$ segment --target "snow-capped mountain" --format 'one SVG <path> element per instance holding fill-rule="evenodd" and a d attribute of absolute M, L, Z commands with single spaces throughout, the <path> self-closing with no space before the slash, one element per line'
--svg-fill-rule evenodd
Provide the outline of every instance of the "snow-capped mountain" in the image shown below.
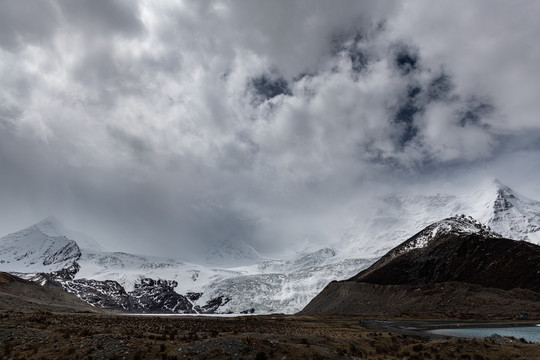
<path fill-rule="evenodd" d="M 452 234 L 462 236 L 474 234 L 480 234 L 487 237 L 496 238 L 502 237 L 501 235 L 495 232 L 486 225 L 481 223 L 473 218 L 462 214 L 462 215 L 451 217 L 432 224 L 424 229 L 420 232 L 388 253 L 392 257 L 396 257 L 411 251 L 412 250 L 426 247 L 435 239 L 444 235 Z"/>
<path fill-rule="evenodd" d="M 67 286 L 72 290 L 81 289 L 81 283 L 86 279 L 101 281 L 93 286 L 110 287 L 111 292 L 117 292 L 116 286 L 104 283 L 112 278 L 121 285 L 127 294 L 135 290 L 145 278 L 156 279 L 167 279 L 175 282 L 174 291 L 187 297 L 192 305 L 193 312 L 207 312 L 213 309 L 224 313 L 259 312 L 294 312 L 305 304 L 325 286 L 329 278 L 337 277 L 344 278 L 371 264 L 376 259 L 337 259 L 335 250 L 326 248 L 315 252 L 299 255 L 291 260 L 262 260 L 258 264 L 229 268 L 212 267 L 170 259 L 129 254 L 116 252 L 108 253 L 84 252 L 79 260 L 80 268 L 74 279 Z M 125 303 L 123 296 L 115 295 L 121 303 Z"/>
<path fill-rule="evenodd" d="M 439 221 L 425 228 L 390 251 L 368 268 L 348 280 L 329 283 L 306 307 L 301 314 L 335 314 L 389 317 L 489 319 L 498 318 L 516 319 L 518 313 L 529 317 L 538 308 L 538 294 L 540 290 L 540 280 L 537 275 L 540 271 L 540 246 L 523 241 L 506 239 L 493 232 L 490 228 L 465 215 L 461 215 Z"/>
<path fill-rule="evenodd" d="M 33 226 L 43 233 L 49 236 L 54 237 L 60 237 L 64 236 L 76 242 L 80 249 L 92 251 L 104 251 L 103 246 L 99 244 L 96 240 L 82 233 L 66 228 L 55 216 L 50 216 L 34 225 Z"/>
<path fill-rule="evenodd" d="M 478 235 L 484 238 L 502 238 L 502 236 L 494 231 L 486 225 L 481 223 L 473 218 L 462 214 L 441 220 L 430 225 L 404 242 L 394 248 L 385 255 L 369 268 L 378 268 L 383 266 L 396 258 L 409 253 L 414 250 L 419 249 L 423 249 L 442 238 L 446 238 L 449 234 L 460 237 L 464 237 L 470 235 Z"/>
<path fill-rule="evenodd" d="M 64 236 L 49 235 L 43 232 L 38 223 L 28 228 L 8 235 L 0 238 L 0 271 L 25 273 L 30 272 L 52 272 L 71 267 L 81 257 L 81 252 L 76 242 Z"/>
<path fill-rule="evenodd" d="M 432 237 L 446 232 L 473 233 L 483 232 L 493 237 L 502 236 L 536 243 L 540 242 L 540 203 L 523 196 L 497 181 L 464 195 L 446 194 L 390 194 L 368 203 L 366 209 L 352 209 L 362 216 L 355 217 L 329 247 L 311 251 L 298 252 L 295 256 L 285 259 L 267 259 L 246 244 L 229 241 L 207 253 L 207 263 L 195 264 L 177 259 L 137 255 L 119 252 L 104 252 L 91 242 L 83 242 L 86 237 L 67 229 L 56 219 L 52 217 L 28 228 L 0 239 L 0 270 L 21 273 L 42 284 L 56 283 L 93 305 L 135 311 L 203 313 L 279 312 L 292 313 L 301 309 L 332 280 L 346 279 L 371 265 L 387 251 L 414 235 L 421 229 L 433 223 L 408 245 L 411 249 L 426 246 Z M 237 265 L 233 267 L 224 265 L 232 259 Z M 79 248 L 79 240 L 86 245 Z M 456 214 L 468 215 L 452 218 Z"/>
<path fill-rule="evenodd" d="M 528 198 L 518 193 L 501 183 L 497 181 L 497 196 L 493 203 L 493 212 L 487 222 L 490 227 L 504 236 L 519 240 L 525 240 L 540 245 L 540 202 Z"/>
<path fill-rule="evenodd" d="M 520 263 L 538 266 L 537 262 L 529 260 L 526 252 L 535 253 L 535 257 L 540 256 L 540 247 L 526 242 L 506 239 L 485 225 L 470 217 L 463 215 L 459 215 L 439 221 L 425 228 L 390 251 L 368 268 L 352 278 L 356 281 L 383 284 L 421 284 L 451 281 L 462 281 L 476 283 L 486 286 L 494 286 L 506 289 L 521 287 L 536 290 L 540 289 L 540 284 L 535 277 L 530 275 L 529 270 L 520 266 Z M 511 264 L 506 270 L 513 274 L 504 274 L 505 266 Z M 515 258 L 509 256 L 515 251 Z M 518 261 L 518 254 L 522 258 Z"/>
<path fill-rule="evenodd" d="M 471 216 L 501 235 L 513 239 L 524 240 L 540 245 L 540 202 L 528 198 L 516 192 L 496 179 L 486 184 L 481 184 L 480 188 L 460 194 L 413 194 L 407 193 L 385 195 L 367 204 L 367 208 L 353 209 L 364 215 L 353 218 L 348 224 L 338 244 L 333 246 L 343 252 L 354 254 L 361 257 L 381 256 L 404 240 L 415 234 L 418 230 L 438 221 L 459 214 Z"/>

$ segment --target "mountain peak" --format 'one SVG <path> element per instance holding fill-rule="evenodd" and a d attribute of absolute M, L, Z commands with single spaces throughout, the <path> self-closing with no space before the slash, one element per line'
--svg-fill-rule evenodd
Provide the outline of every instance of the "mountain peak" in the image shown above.
<path fill-rule="evenodd" d="M 493 237 L 500 238 L 501 235 L 492 230 L 489 226 L 481 223 L 472 217 L 461 214 L 450 217 L 437 222 L 430 225 L 394 249 L 391 253 L 393 252 L 394 257 L 403 254 L 412 250 L 426 247 L 434 240 L 435 240 L 441 236 L 450 234 L 466 236 L 467 235 L 478 234 L 486 237 Z"/>
<path fill-rule="evenodd" d="M 53 215 L 51 215 L 45 218 L 41 221 L 38 223 L 51 223 L 60 224 L 60 223 L 59 219 L 55 216 Z"/>
<path fill-rule="evenodd" d="M 497 179 L 493 179 L 493 183 L 495 186 L 497 193 L 498 197 L 516 197 L 516 192 L 511 188 Z"/>
<path fill-rule="evenodd" d="M 32 226 L 34 227 L 46 235 L 51 236 L 65 236 L 66 230 L 62 223 L 58 219 L 57 217 L 53 216 L 49 216 Z"/>
<path fill-rule="evenodd" d="M 449 237 L 462 238 L 471 235 L 476 235 L 485 239 L 492 238 L 503 238 L 499 234 L 490 229 L 488 226 L 483 224 L 471 217 L 462 214 L 453 216 L 434 223 L 428 226 L 388 252 L 370 267 L 366 272 L 371 272 L 383 267 L 398 258 L 410 256 L 413 251 L 417 250 L 421 253 L 428 252 L 435 246 Z"/>
<path fill-rule="evenodd" d="M 540 285 L 537 275 L 540 271 L 540 246 L 495 236 L 493 231 L 469 217 L 459 216 L 445 219 L 430 226 L 392 250 L 368 268 L 348 280 L 330 283 L 301 313 L 306 314 L 351 314 L 365 316 L 431 318 L 463 317 L 468 319 L 500 317 L 515 318 L 517 309 L 531 309 L 536 306 Z M 423 247 L 411 252 L 410 247 L 422 243 Z M 419 239 L 429 234 L 429 242 L 423 243 Z"/>
<path fill-rule="evenodd" d="M 513 254 L 516 258 L 511 260 L 517 265 L 521 262 L 526 265 L 527 252 L 534 251 L 536 255 L 540 256 L 540 247 L 524 242 L 507 239 L 494 232 L 490 228 L 467 216 L 461 215 L 445 219 L 429 226 L 389 252 L 369 268 L 363 271 L 353 278 L 357 281 L 371 282 L 378 279 L 389 284 L 406 284 L 429 283 L 449 281 L 462 281 L 466 278 L 471 282 L 485 286 L 501 282 L 498 287 L 503 288 L 519 287 L 507 279 L 503 279 L 502 271 L 492 271 L 498 266 L 502 270 L 510 258 L 499 254 Z M 533 286 L 535 291 L 540 291 L 540 284 L 535 281 L 525 286 Z M 497 274 L 499 278 L 489 279 L 493 274 Z M 498 265 L 491 269 L 491 263 Z M 461 263 L 465 264 L 469 258 L 467 267 Z M 427 267 L 433 271 L 426 271 Z M 479 272 L 475 274 L 476 268 Z"/>
<path fill-rule="evenodd" d="M 531 199 L 523 195 L 497 180 L 493 180 L 496 187 L 493 197 L 489 205 L 489 217 L 487 223 L 493 229 L 504 236 L 511 239 L 528 241 L 536 244 L 540 244 L 540 202 Z"/>
<path fill-rule="evenodd" d="M 507 185 L 495 178 L 491 183 L 493 185 L 489 188 L 488 192 L 492 198 L 493 205 L 495 211 L 497 207 L 497 202 L 504 202 L 508 200 L 517 198 L 522 197 Z"/>
<path fill-rule="evenodd" d="M 508 186 L 506 185 L 497 178 L 495 178 L 492 180 L 492 184 L 496 186 L 496 187 L 500 189 L 501 188 L 508 188 Z"/>
<path fill-rule="evenodd" d="M 95 251 L 104 251 L 103 247 L 92 238 L 82 233 L 66 228 L 56 216 L 52 215 L 29 227 L 29 229 L 35 229 L 48 236 L 53 237 L 65 237 L 76 242 L 79 247 L 86 250 Z"/>
<path fill-rule="evenodd" d="M 81 255 L 80 249 L 75 241 L 68 238 L 62 234 L 58 234 L 57 229 L 52 225 L 58 225 L 48 221 L 44 221 L 19 231 L 0 238 L 0 270 L 5 271 L 25 273 L 48 272 L 57 271 L 72 266 Z"/>

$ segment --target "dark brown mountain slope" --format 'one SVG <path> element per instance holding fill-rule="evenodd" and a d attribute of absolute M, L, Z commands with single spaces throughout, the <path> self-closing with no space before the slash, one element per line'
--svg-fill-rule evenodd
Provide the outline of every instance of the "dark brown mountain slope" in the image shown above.
<path fill-rule="evenodd" d="M 354 281 L 385 285 L 416 285 L 431 284 L 451 281 L 464 282 L 508 290 L 516 288 L 528 289 L 540 293 L 540 277 L 537 272 L 540 268 L 540 247 L 529 243 L 501 238 L 493 238 L 475 234 L 463 236 L 454 234 L 448 234 L 440 237 L 436 241 L 425 248 L 412 250 L 406 254 L 396 257 L 382 266 L 377 263 L 349 280 Z"/>
<path fill-rule="evenodd" d="M 64 312 L 98 312 L 99 310 L 87 304 L 75 296 L 60 289 L 51 288 L 47 288 L 4 272 L 0 272 L 0 312 L 9 311 L 41 311 Z"/>
<path fill-rule="evenodd" d="M 331 283 L 300 313 L 309 314 L 349 314 L 388 317 L 414 317 L 495 318 L 540 317 L 540 247 L 529 243 L 502 238 L 497 234 L 470 218 L 461 216 L 443 220 L 428 227 L 392 250 L 370 267 L 349 280 Z"/>

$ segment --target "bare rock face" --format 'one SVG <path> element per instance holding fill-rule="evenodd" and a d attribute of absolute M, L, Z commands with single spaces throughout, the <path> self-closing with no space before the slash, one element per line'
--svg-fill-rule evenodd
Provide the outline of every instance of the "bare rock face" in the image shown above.
<path fill-rule="evenodd" d="M 102 308 L 120 310 L 138 313 L 194 313 L 193 307 L 190 301 L 185 297 L 175 292 L 174 289 L 178 284 L 174 281 L 157 279 L 143 278 L 135 287 L 133 291 L 127 293 L 122 285 L 115 281 L 108 280 L 102 281 L 87 279 L 80 279 L 61 281 L 61 286 L 67 291 L 75 294 L 86 302 L 94 306 Z"/>
<path fill-rule="evenodd" d="M 360 315 L 395 316 L 413 317 L 417 315 L 437 317 L 445 314 L 444 307 L 453 309 L 446 315 L 457 318 L 471 318 L 471 310 L 478 319 L 487 314 L 487 306 L 475 306 L 474 304 L 490 304 L 490 315 L 506 318 L 517 317 L 528 311 L 537 312 L 535 316 L 540 316 L 540 308 L 537 303 L 540 296 L 540 246 L 524 242 L 502 238 L 490 229 L 468 217 L 456 216 L 431 225 L 390 251 L 372 266 L 346 281 L 330 283 L 301 313 L 344 313 Z M 453 299 L 451 303 L 445 304 L 444 299 Z M 391 304 L 383 312 L 384 304 Z M 456 298 L 453 294 L 462 294 Z"/>
<path fill-rule="evenodd" d="M 155 311 L 177 313 L 194 313 L 193 307 L 190 301 L 185 297 L 175 292 L 174 288 L 178 285 L 176 281 L 164 280 L 154 280 L 149 278 L 145 278 L 138 284 L 136 284 L 134 290 L 129 293 L 134 308 L 151 312 Z"/>
<path fill-rule="evenodd" d="M 102 281 L 86 279 L 79 279 L 62 282 L 62 287 L 68 292 L 73 293 L 86 302 L 96 307 L 108 309 L 129 310 L 132 308 L 131 299 L 122 286 L 118 282 L 110 280 Z"/>

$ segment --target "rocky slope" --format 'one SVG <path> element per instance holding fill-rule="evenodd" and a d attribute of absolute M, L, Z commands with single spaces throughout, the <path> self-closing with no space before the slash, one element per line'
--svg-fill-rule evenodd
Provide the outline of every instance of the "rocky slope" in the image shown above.
<path fill-rule="evenodd" d="M 416 316 L 440 317 L 442 313 L 451 317 L 472 318 L 484 318 L 490 316 L 513 318 L 521 316 L 540 317 L 540 277 L 540 246 L 521 241 L 506 239 L 471 218 L 462 215 L 434 223 L 393 249 L 371 266 L 348 280 L 329 284 L 323 291 L 304 308 L 303 314 L 330 313 L 365 315 L 418 317 Z"/>
<path fill-rule="evenodd" d="M 349 280 L 386 285 L 419 285 L 455 281 L 469 283 L 506 290 L 520 288 L 540 292 L 540 279 L 537 275 L 540 270 L 540 246 L 521 241 L 516 241 L 504 238 L 472 219 L 462 215 L 438 222 L 428 227 L 391 251 L 370 267 Z"/>
<path fill-rule="evenodd" d="M 75 296 L 59 289 L 53 289 L 41 286 L 32 282 L 4 272 L 0 272 L 0 312 L 9 311 L 43 311 L 66 312 L 74 313 L 75 312 L 99 312 L 99 308 L 93 307 L 82 301 Z"/>

